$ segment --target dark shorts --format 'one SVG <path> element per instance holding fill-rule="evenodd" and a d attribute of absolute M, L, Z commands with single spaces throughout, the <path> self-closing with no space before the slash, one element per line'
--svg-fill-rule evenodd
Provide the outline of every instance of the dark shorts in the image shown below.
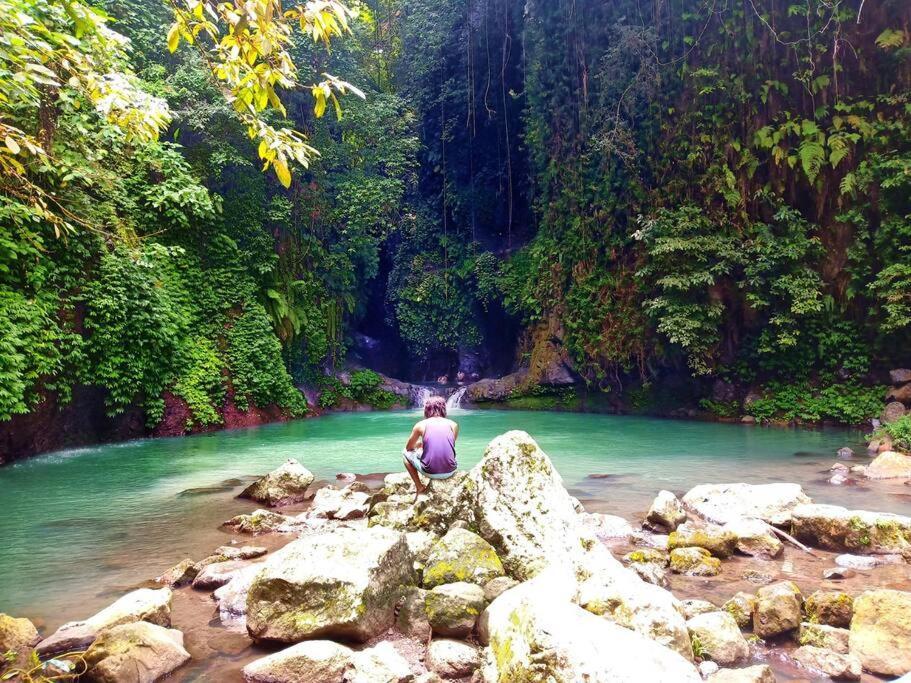
<path fill-rule="evenodd" d="M 420 459 L 419 455 L 420 451 L 416 450 L 403 452 L 403 458 L 410 463 L 423 475 L 429 478 L 438 480 L 450 478 L 454 475 L 455 471 L 444 473 L 431 473 L 426 471 Z"/>

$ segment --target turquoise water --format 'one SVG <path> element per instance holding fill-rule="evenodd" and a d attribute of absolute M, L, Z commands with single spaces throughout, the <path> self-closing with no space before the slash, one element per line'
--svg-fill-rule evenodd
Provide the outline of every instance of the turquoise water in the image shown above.
<path fill-rule="evenodd" d="M 337 472 L 378 473 L 401 470 L 401 449 L 417 415 L 411 412 L 341 414 L 245 430 L 170 439 L 147 440 L 58 452 L 0 468 L 0 540 L 0 611 L 41 620 L 49 629 L 65 620 L 85 617 L 112 601 L 116 596 L 188 556 L 198 559 L 232 537 L 219 529 L 220 522 L 254 506 L 235 498 L 245 479 L 268 471 L 289 457 L 297 458 L 321 478 L 333 481 Z M 592 509 L 638 518 L 661 487 L 680 492 L 697 483 L 737 481 L 798 481 L 822 502 L 911 513 L 911 499 L 897 495 L 885 501 L 881 494 L 858 487 L 836 489 L 824 482 L 824 474 L 841 445 L 857 446 L 861 435 L 843 431 L 805 431 L 600 415 L 504 411 L 460 411 L 453 416 L 462 423 L 458 452 L 461 467 L 476 464 L 490 438 L 510 429 L 526 429 L 553 459 L 568 487 Z"/>

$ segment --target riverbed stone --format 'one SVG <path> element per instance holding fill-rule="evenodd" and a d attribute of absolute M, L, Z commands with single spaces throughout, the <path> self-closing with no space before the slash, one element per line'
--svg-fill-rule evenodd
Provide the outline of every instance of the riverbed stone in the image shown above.
<path fill-rule="evenodd" d="M 183 634 L 179 631 L 143 621 L 118 625 L 102 631 L 85 653 L 84 658 L 88 669 L 82 679 L 96 683 L 152 683 L 165 677 L 190 660 L 191 656 L 184 647 Z"/>
<path fill-rule="evenodd" d="M 670 568 L 675 573 L 693 576 L 714 576 L 721 572 L 721 562 L 718 558 L 712 557 L 709 551 L 701 547 L 674 548 L 670 554 Z"/>
<path fill-rule="evenodd" d="M 40 637 L 35 627 L 31 621 L 25 618 L 16 618 L 0 612 L 0 674 L 4 669 L 4 664 L 8 663 L 12 666 L 22 667 L 26 664 L 33 647 L 40 641 Z M 13 660 L 5 663 L 2 659 L 2 655 L 8 652 L 13 652 Z"/>
<path fill-rule="evenodd" d="M 671 585 L 667 575 L 667 570 L 658 564 L 650 563 L 630 563 L 629 568 L 637 574 L 641 580 L 667 589 Z"/>
<path fill-rule="evenodd" d="M 483 681 L 648 681 L 652 683 L 696 683 L 701 680 L 693 664 L 677 653 L 638 633 L 601 618 L 566 600 L 562 580 L 525 583 L 503 594 L 487 608 L 490 647 L 486 651 Z"/>
<path fill-rule="evenodd" d="M 267 547 L 245 545 L 241 546 L 229 545 L 225 545 L 217 547 L 213 554 L 222 556 L 229 560 L 249 560 L 258 558 L 266 555 L 268 551 Z"/>
<path fill-rule="evenodd" d="M 669 563 L 669 553 L 663 550 L 652 548 L 641 548 L 630 552 L 623 556 L 623 560 L 630 564 L 654 564 L 663 567 L 667 567 Z"/>
<path fill-rule="evenodd" d="M 84 621 L 70 622 L 63 625 L 53 634 L 39 643 L 35 649 L 43 658 L 56 654 L 84 650 L 93 643 L 100 632 L 123 624 L 144 621 L 160 626 L 169 627 L 171 623 L 171 608 L 172 592 L 170 588 L 165 587 L 156 590 L 145 588 L 130 592 L 99 612 Z"/>
<path fill-rule="evenodd" d="M 783 525 L 789 523 L 791 510 L 798 505 L 812 502 L 797 483 L 780 483 L 753 485 L 742 483 L 731 484 L 705 484 L 694 487 L 684 495 L 682 501 L 685 507 L 694 511 L 706 519 L 717 524 L 723 524 L 741 517 L 755 517 L 774 525 Z"/>
<path fill-rule="evenodd" d="M 698 615 L 703 614 L 720 611 L 719 607 L 709 601 L 700 599 L 686 599 L 681 601 L 681 607 L 684 618 L 688 620 Z"/>
<path fill-rule="evenodd" d="M 198 571 L 195 566 L 195 562 L 190 558 L 186 558 L 169 569 L 166 572 L 155 579 L 156 583 L 169 587 L 174 588 L 190 584 L 197 575 Z"/>
<path fill-rule="evenodd" d="M 864 473 L 867 478 L 872 479 L 876 479 L 911 478 L 911 456 L 893 451 L 886 451 L 881 453 L 870 463 L 866 467 Z"/>
<path fill-rule="evenodd" d="M 429 591 L 421 588 L 412 587 L 409 588 L 399 606 L 396 616 L 396 627 L 399 632 L 414 639 L 425 642 L 430 639 L 432 631 L 426 608 L 426 598 Z"/>
<path fill-rule="evenodd" d="M 818 590 L 806 598 L 804 607 L 808 622 L 843 628 L 849 627 L 853 614 L 853 598 L 847 593 L 840 591 L 832 591 Z"/>
<path fill-rule="evenodd" d="M 628 540 L 635 532 L 631 524 L 625 519 L 618 516 L 600 513 L 589 513 L 583 512 L 578 515 L 579 520 L 584 528 L 600 539 L 609 541 Z"/>
<path fill-rule="evenodd" d="M 731 556 L 736 548 L 737 536 L 726 528 L 713 524 L 699 525 L 688 522 L 681 525 L 674 531 L 670 533 L 668 540 L 668 549 L 673 550 L 679 548 L 690 548 L 695 547 L 707 549 L 713 556 L 724 559 Z"/>
<path fill-rule="evenodd" d="M 647 524 L 670 531 L 674 530 L 685 521 L 687 516 L 682 504 L 675 494 L 667 490 L 661 490 L 654 499 L 646 515 Z"/>
<path fill-rule="evenodd" d="M 858 656 L 864 668 L 875 673 L 892 676 L 900 676 L 911 671 L 911 592 L 882 589 L 863 592 L 854 602 L 854 612 L 850 627 L 849 648 L 851 653 Z"/>
<path fill-rule="evenodd" d="M 504 575 L 503 566 L 493 547 L 477 534 L 461 528 L 452 528 L 432 547 L 425 564 L 423 574 L 423 586 L 429 589 L 445 583 L 467 582 L 483 585 L 493 579 Z"/>
<path fill-rule="evenodd" d="M 238 515 L 226 521 L 222 525 L 239 533 L 259 534 L 277 532 L 285 525 L 294 523 L 296 518 L 263 509 L 258 509 L 251 513 Z"/>
<path fill-rule="evenodd" d="M 802 597 L 799 589 L 793 582 L 783 581 L 760 588 L 757 593 L 757 601 L 753 616 L 753 631 L 759 637 L 764 639 L 780 635 L 799 627 L 802 620 Z"/>
<path fill-rule="evenodd" d="M 885 406 L 880 416 L 880 419 L 883 424 L 890 424 L 902 418 L 907 412 L 904 405 L 900 402 L 896 401 L 892 401 Z"/>
<path fill-rule="evenodd" d="M 366 516 L 369 509 L 370 494 L 361 490 L 358 486 L 339 489 L 331 486 L 327 486 L 316 490 L 309 512 L 310 516 L 339 520 L 349 520 L 362 518 Z"/>
<path fill-rule="evenodd" d="M 724 668 L 712 675 L 707 680 L 711 683 L 776 683 L 776 678 L 770 666 L 765 664 L 761 664 L 740 668 Z"/>
<path fill-rule="evenodd" d="M 783 549 L 783 545 L 768 523 L 756 518 L 740 518 L 731 521 L 724 525 L 722 529 L 733 534 L 736 538 L 736 550 L 744 554 L 769 559 L 778 557 Z"/>
<path fill-rule="evenodd" d="M 798 506 L 793 510 L 792 533 L 797 539 L 809 544 L 831 550 L 878 554 L 900 554 L 911 547 L 911 517 L 887 513 L 852 510 L 832 505 L 811 504 Z"/>
<path fill-rule="evenodd" d="M 288 459 L 279 467 L 256 481 L 241 492 L 238 497 L 251 499 L 259 503 L 272 507 L 290 504 L 306 500 L 308 489 L 314 480 L 314 475 L 295 459 Z"/>
<path fill-rule="evenodd" d="M 445 637 L 465 638 L 473 631 L 479 616 L 486 606 L 483 589 L 475 584 L 464 582 L 458 582 L 436 586 L 425 595 L 425 609 L 433 633 Z"/>
<path fill-rule="evenodd" d="M 530 578 L 552 563 L 574 562 L 585 549 L 580 543 L 581 526 L 572 499 L 564 487 L 562 479 L 548 457 L 526 432 L 510 431 L 491 440 L 480 462 L 470 470 L 463 484 L 459 505 L 471 527 L 494 547 L 508 574 L 521 581 Z"/>
<path fill-rule="evenodd" d="M 306 681 L 310 683 L 337 683 L 342 680 L 347 669 L 353 652 L 350 648 L 328 640 L 313 640 L 303 642 L 252 662 L 244 667 L 242 673 L 246 683 L 294 683 Z"/>
<path fill-rule="evenodd" d="M 425 530 L 416 530 L 418 531 L 406 532 L 405 535 L 406 543 L 414 558 L 416 564 L 422 568 L 426 562 L 432 548 L 439 541 L 440 537 L 435 533 Z"/>
<path fill-rule="evenodd" d="M 911 382 L 911 369 L 905 368 L 897 368 L 889 371 L 890 381 L 891 385 L 899 385 Z"/>
<path fill-rule="evenodd" d="M 239 625 L 246 623 L 240 621 L 245 618 L 247 610 L 247 598 L 250 587 L 256 577 L 263 567 L 263 563 L 253 563 L 235 572 L 227 583 L 215 590 L 213 596 L 218 605 L 219 617 L 223 624 L 230 625 Z"/>
<path fill-rule="evenodd" d="M 802 622 L 799 630 L 798 641 L 800 645 L 809 645 L 828 649 L 834 652 L 845 654 L 849 652 L 849 639 L 850 633 L 848 629 L 835 627 L 817 623 Z"/>
<path fill-rule="evenodd" d="M 305 536 L 283 547 L 267 560 L 248 591 L 247 630 L 255 640 L 289 642 L 326 636 L 365 642 L 392 625 L 395 605 L 404 588 L 414 581 L 413 559 L 402 533 L 382 527 L 359 529 L 340 527 L 334 530 Z"/>
<path fill-rule="evenodd" d="M 478 667 L 480 662 L 480 657 L 477 647 L 467 642 L 450 639 L 434 639 L 428 647 L 427 664 L 428 668 L 442 677 L 449 679 L 471 676 Z"/>
<path fill-rule="evenodd" d="M 407 683 L 413 679 L 409 664 L 390 642 L 382 641 L 371 647 L 353 652 L 350 658 L 349 668 L 346 672 L 344 678 L 345 683 Z"/>
<path fill-rule="evenodd" d="M 506 591 L 518 585 L 517 581 L 507 576 L 501 576 L 493 579 L 483 585 L 485 600 L 490 603 Z"/>
<path fill-rule="evenodd" d="M 250 561 L 240 560 L 228 560 L 230 561 L 219 562 L 208 565 L 195 577 L 192 583 L 193 588 L 200 590 L 213 590 L 225 585 L 240 571 L 251 565 Z"/>
<path fill-rule="evenodd" d="M 740 629 L 746 628 L 752 623 L 752 615 L 758 601 L 757 597 L 751 593 L 743 592 L 738 592 L 722 605 L 722 609 L 732 616 Z"/>
<path fill-rule="evenodd" d="M 694 643 L 698 642 L 703 656 L 716 662 L 721 666 L 727 666 L 745 661 L 749 656 L 749 646 L 733 617 L 725 611 L 714 611 L 695 615 L 687 621 L 687 627 Z"/>
<path fill-rule="evenodd" d="M 819 672 L 831 678 L 845 680 L 861 680 L 861 663 L 855 655 L 838 653 L 831 650 L 810 645 L 805 645 L 800 647 L 792 653 L 791 657 L 802 666 L 808 669 Z"/>

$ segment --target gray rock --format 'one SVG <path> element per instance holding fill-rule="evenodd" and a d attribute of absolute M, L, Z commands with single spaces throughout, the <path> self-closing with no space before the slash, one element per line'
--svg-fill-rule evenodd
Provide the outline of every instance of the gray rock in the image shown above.
<path fill-rule="evenodd" d="M 280 467 L 261 478 L 245 489 L 238 497 L 248 498 L 270 507 L 274 507 L 304 501 L 307 497 L 307 490 L 314 480 L 314 475 L 297 461 L 293 459 L 288 459 Z"/>
<path fill-rule="evenodd" d="M 824 648 L 806 645 L 800 647 L 792 654 L 792 658 L 803 667 L 823 674 L 832 678 L 847 680 L 861 680 L 861 663 L 856 656 L 849 654 L 840 654 Z"/>
<path fill-rule="evenodd" d="M 434 672 L 447 679 L 456 678 L 461 678 L 469 676 L 478 668 L 480 661 L 479 652 L 475 646 L 465 642 L 449 639 L 438 639 L 432 641 L 429 646 L 427 659 L 428 667 Z"/>
<path fill-rule="evenodd" d="M 351 655 L 349 668 L 344 677 L 345 683 L 409 683 L 413 678 L 409 664 L 390 642 L 383 641 L 370 648 L 355 652 Z"/>
<path fill-rule="evenodd" d="M 429 591 L 424 589 L 414 587 L 409 589 L 399 607 L 396 617 L 396 628 L 403 634 L 420 641 L 425 642 L 430 639 L 432 631 L 426 608 L 426 598 Z"/>
<path fill-rule="evenodd" d="M 687 599 L 680 602 L 685 620 L 689 620 L 698 615 L 721 611 L 719 607 L 708 601 L 700 599 Z"/>
<path fill-rule="evenodd" d="M 740 518 L 731 521 L 724 525 L 721 529 L 734 535 L 736 539 L 736 549 L 743 554 L 769 559 L 777 557 L 781 554 L 783 547 L 782 543 L 769 525 L 760 519 L 752 518 Z"/>
<path fill-rule="evenodd" d="M 881 589 L 864 592 L 856 598 L 853 605 L 854 611 L 850 627 L 849 646 L 850 653 L 858 656 L 863 668 L 875 673 L 890 676 L 901 676 L 911 670 L 911 592 Z"/>
<path fill-rule="evenodd" d="M 342 680 L 345 673 L 348 668 L 353 651 L 349 648 L 328 640 L 314 640 L 303 642 L 252 662 L 243 668 L 243 678 L 248 683 L 336 683 Z"/>
<path fill-rule="evenodd" d="M 846 628 L 850 625 L 853 614 L 853 598 L 846 593 L 839 591 L 830 591 L 818 590 L 807 597 L 804 607 L 808 620 L 814 623 Z"/>
<path fill-rule="evenodd" d="M 251 513 L 238 515 L 226 521 L 222 525 L 240 533 L 247 533 L 254 534 L 280 532 L 286 524 L 294 524 L 295 518 L 267 510 L 259 509 Z"/>
<path fill-rule="evenodd" d="M 484 585 L 484 597 L 487 602 L 490 603 L 506 591 L 519 584 L 516 580 L 506 576 L 502 576 L 493 579 Z"/>
<path fill-rule="evenodd" d="M 166 571 L 165 573 L 155 579 L 156 583 L 173 588 L 189 584 L 196 576 L 198 572 L 192 559 L 186 558 Z"/>
<path fill-rule="evenodd" d="M 118 625 L 102 631 L 83 656 L 88 667 L 84 678 L 95 683 L 152 683 L 165 677 L 191 659 L 190 654 L 184 649 L 182 632 L 143 621 Z"/>
<path fill-rule="evenodd" d="M 721 561 L 711 556 L 708 550 L 700 547 L 674 548 L 670 554 L 670 567 L 672 572 L 692 576 L 714 576 L 721 572 Z"/>
<path fill-rule="evenodd" d="M 872 479 L 906 479 L 911 478 L 911 456 L 888 450 L 880 453 L 865 469 L 865 477 Z"/>
<path fill-rule="evenodd" d="M 319 489 L 314 496 L 309 512 L 310 516 L 339 520 L 351 520 L 365 517 L 369 509 L 370 494 L 356 488 L 346 487 L 340 490 L 328 486 Z"/>
<path fill-rule="evenodd" d="M 731 615 L 739 627 L 743 629 L 749 626 L 752 621 L 752 615 L 758 601 L 755 595 L 744 592 L 738 592 L 730 599 L 722 605 L 722 609 Z"/>
<path fill-rule="evenodd" d="M 742 483 L 732 484 L 705 484 L 694 487 L 683 498 L 683 505 L 716 524 L 723 524 L 739 517 L 755 517 L 774 525 L 786 525 L 790 520 L 791 510 L 798 505 L 811 502 L 798 484 L 784 483 L 753 485 Z"/>
<path fill-rule="evenodd" d="M 192 583 L 193 588 L 201 590 L 213 590 L 226 584 L 240 571 L 251 565 L 250 562 L 243 560 L 229 560 L 231 561 L 219 562 L 208 565 L 196 576 Z"/>
<path fill-rule="evenodd" d="M 699 643 L 704 656 L 724 667 L 744 661 L 749 657 L 749 647 L 733 617 L 726 612 L 715 611 L 707 613 L 698 614 L 687 621 L 687 627 L 693 640 Z"/>
<path fill-rule="evenodd" d="M 423 573 L 423 585 L 427 588 L 449 583 L 468 582 L 483 585 L 491 580 L 504 575 L 503 566 L 493 547 L 478 535 L 467 530 L 452 527 L 432 548 L 427 558 Z"/>
<path fill-rule="evenodd" d="M 704 660 L 698 664 L 698 670 L 702 678 L 706 679 L 713 674 L 717 672 L 720 668 L 718 664 L 710 660 Z"/>
<path fill-rule="evenodd" d="M 13 666 L 20 667 L 26 666 L 32 649 L 40 640 L 39 634 L 32 622 L 24 618 L 15 618 L 0 612 L 0 671 L 3 671 L 3 665 L 8 663 Z M 14 653 L 10 661 L 4 661 L 2 655 L 8 652 Z"/>
<path fill-rule="evenodd" d="M 837 581 L 847 579 L 855 576 L 856 572 L 849 568 L 836 567 L 823 570 L 822 577 L 827 580 Z"/>
<path fill-rule="evenodd" d="M 885 406 L 880 416 L 880 419 L 883 424 L 890 424 L 898 420 L 906 414 L 906 410 L 904 405 L 897 401 L 892 401 Z"/>
<path fill-rule="evenodd" d="M 761 664 L 742 668 L 732 669 L 721 669 L 707 679 L 711 683 L 776 683 L 776 678 L 770 666 L 765 664 Z"/>
<path fill-rule="evenodd" d="M 478 618 L 485 607 L 484 592 L 478 585 L 463 582 L 435 586 L 425 597 L 425 608 L 428 619 L 434 634 L 446 637 L 465 638 L 473 631 Z"/>
<path fill-rule="evenodd" d="M 849 630 L 845 628 L 839 628 L 822 624 L 802 622 L 800 628 L 798 639 L 799 645 L 808 645 L 827 649 L 837 653 L 845 654 L 849 652 Z"/>
<path fill-rule="evenodd" d="M 226 625 L 245 626 L 245 619 L 247 608 L 247 599 L 250 587 L 256 577 L 263 567 L 262 563 L 248 564 L 248 566 L 234 573 L 228 582 L 216 590 L 213 595 L 218 605 L 220 621 Z"/>
<path fill-rule="evenodd" d="M 835 551 L 858 551 L 865 554 L 898 554 L 911 547 L 911 518 L 894 514 L 854 510 L 832 505 L 809 504 L 798 506 L 792 511 L 792 533 L 797 539 L 809 544 Z"/>
<path fill-rule="evenodd" d="M 720 558 L 726 558 L 731 556 L 736 548 L 738 537 L 727 528 L 712 524 L 697 525 L 690 522 L 681 525 L 668 536 L 668 549 L 673 550 L 679 548 L 691 548 L 695 547 L 707 549 L 713 556 Z M 741 519 L 731 521 L 742 523 Z"/>
<path fill-rule="evenodd" d="M 631 524 L 623 518 L 618 516 L 599 513 L 583 513 L 579 513 L 579 520 L 584 528 L 594 534 L 597 538 L 605 540 L 625 540 L 630 538 L 634 534 L 634 530 Z"/>
<path fill-rule="evenodd" d="M 802 597 L 798 588 L 793 582 L 784 581 L 759 588 L 757 595 L 757 603 L 753 615 L 753 630 L 756 635 L 763 639 L 776 636 L 798 628 L 802 619 Z"/>
<path fill-rule="evenodd" d="M 674 530 L 681 524 L 686 521 L 686 513 L 682 504 L 672 492 L 665 490 L 661 490 L 653 501 L 646 515 L 646 523 L 670 531 Z"/>
<path fill-rule="evenodd" d="M 242 546 L 225 545 L 217 548 L 213 554 L 222 556 L 227 560 L 248 560 L 258 558 L 267 554 L 268 549 L 260 546 L 250 546 L 246 545 Z"/>
<path fill-rule="evenodd" d="M 644 581 L 667 589 L 670 585 L 666 569 L 657 564 L 651 563 L 631 563 L 630 568 Z"/>
<path fill-rule="evenodd" d="M 855 457 L 855 453 L 852 448 L 847 447 L 843 447 L 837 450 L 837 457 L 844 459 L 849 459 Z"/>
<path fill-rule="evenodd" d="M 891 385 L 899 385 L 911 382 L 911 369 L 901 368 L 893 369 L 889 372 Z"/>

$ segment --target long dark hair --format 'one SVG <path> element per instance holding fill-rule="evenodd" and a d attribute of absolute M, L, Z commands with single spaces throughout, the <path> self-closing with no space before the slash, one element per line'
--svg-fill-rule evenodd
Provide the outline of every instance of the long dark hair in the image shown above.
<path fill-rule="evenodd" d="M 440 396 L 432 396 L 425 401 L 424 408 L 424 414 L 425 418 L 436 417 L 447 417 L 446 400 Z"/>

